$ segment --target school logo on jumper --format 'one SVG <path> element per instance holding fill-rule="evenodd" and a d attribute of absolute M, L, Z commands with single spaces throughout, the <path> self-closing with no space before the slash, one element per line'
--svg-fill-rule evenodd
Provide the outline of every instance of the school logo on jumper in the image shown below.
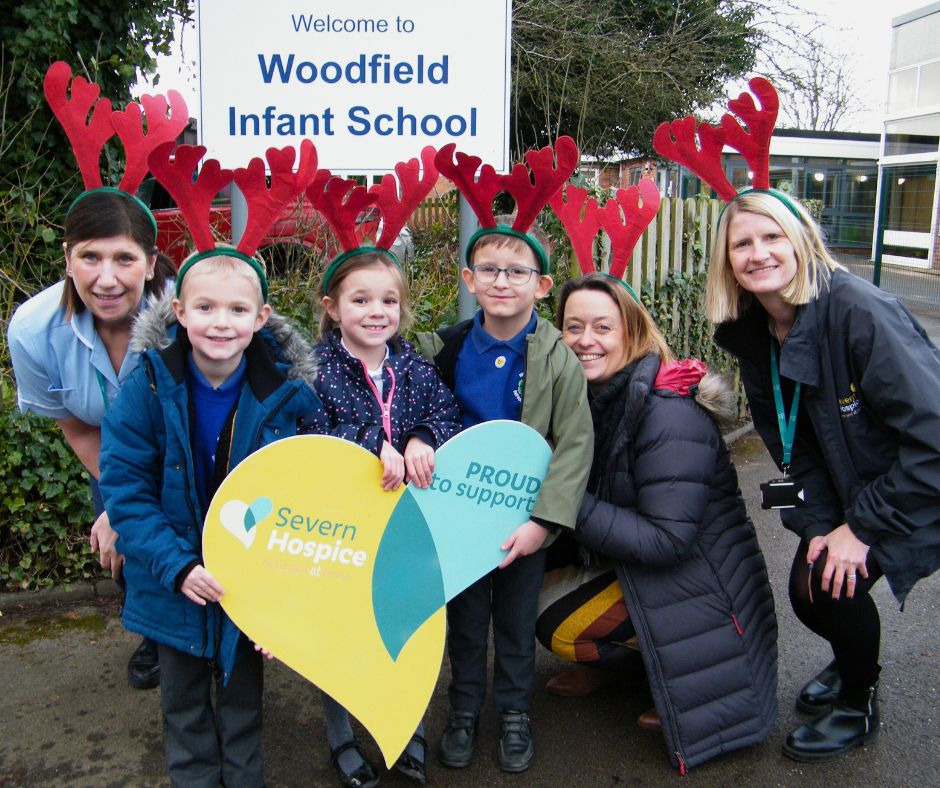
<path fill-rule="evenodd" d="M 298 436 L 267 445 L 237 466 L 222 483 L 208 510 L 203 537 L 204 564 L 226 590 L 221 605 L 245 634 L 343 704 L 373 734 L 390 766 L 403 750 L 426 709 L 436 683 L 443 656 L 446 602 L 501 563 L 506 554 L 499 547 L 532 513 L 552 453 L 545 441 L 532 429 L 518 422 L 495 420 L 462 432 L 436 451 L 433 481 L 427 490 L 405 485 L 390 493 L 381 489 L 382 465 L 374 455 L 354 444 L 329 436 Z"/>

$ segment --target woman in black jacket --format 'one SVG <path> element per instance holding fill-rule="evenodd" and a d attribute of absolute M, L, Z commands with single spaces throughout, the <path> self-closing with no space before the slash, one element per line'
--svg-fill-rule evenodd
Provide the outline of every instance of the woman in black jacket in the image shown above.
<path fill-rule="evenodd" d="M 674 362 L 653 320 L 618 281 L 604 274 L 592 274 L 567 282 L 560 292 L 556 319 L 566 341 L 581 361 L 588 381 L 595 432 L 595 454 L 575 533 L 587 566 L 548 572 L 537 630 L 542 643 L 563 658 L 585 665 L 616 669 L 626 660 L 626 641 L 636 634 L 671 761 L 682 771 L 722 753 L 763 740 L 771 730 L 776 712 L 776 620 L 764 560 L 740 495 L 735 470 L 712 413 L 734 409 L 734 397 L 726 383 L 708 375 L 700 361 Z M 592 674 L 582 668 L 554 677 L 549 688 L 569 695 L 588 688 L 581 677 Z"/>
<path fill-rule="evenodd" d="M 732 199 L 720 220 L 708 274 L 707 309 L 709 318 L 719 324 L 715 340 L 738 359 L 755 426 L 788 482 L 777 486 L 783 524 L 802 538 L 791 569 L 790 596 L 795 613 L 808 628 L 830 642 L 835 660 L 801 689 L 796 707 L 818 716 L 789 735 L 783 753 L 805 763 L 831 760 L 878 735 L 877 687 L 879 675 L 880 619 L 869 589 L 884 574 L 900 603 L 916 581 L 940 567 L 940 353 L 907 310 L 895 299 L 839 267 L 826 250 L 817 227 L 802 207 L 780 192 L 754 189 Z"/>

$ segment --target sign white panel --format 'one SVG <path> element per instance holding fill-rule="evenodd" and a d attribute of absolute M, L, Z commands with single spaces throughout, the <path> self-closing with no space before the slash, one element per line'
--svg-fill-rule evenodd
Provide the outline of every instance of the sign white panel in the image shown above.
<path fill-rule="evenodd" d="M 505 172 L 509 168 L 508 126 L 511 0 L 477 0 L 472 5 L 421 0 L 358 0 L 344 3 L 337 0 L 200 0 L 198 7 L 200 106 L 199 130 L 202 143 L 226 167 L 243 166 L 270 146 L 283 147 L 309 137 L 318 149 L 320 165 L 339 171 L 390 172 L 396 163 L 415 157 L 426 144 L 439 148 L 450 142 Z"/>

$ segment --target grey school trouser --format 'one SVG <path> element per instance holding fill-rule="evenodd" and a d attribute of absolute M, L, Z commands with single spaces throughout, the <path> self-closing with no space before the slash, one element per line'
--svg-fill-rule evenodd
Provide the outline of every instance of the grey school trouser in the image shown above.
<path fill-rule="evenodd" d="M 243 636 L 239 641 L 237 660 L 227 685 L 223 687 L 221 671 L 217 672 L 209 660 L 193 656 L 163 644 L 158 644 L 161 669 L 160 689 L 164 723 L 164 740 L 168 775 L 173 785 L 188 788 L 217 788 L 222 783 L 228 788 L 253 788 L 264 785 L 261 745 L 263 672 L 262 657 Z M 211 696 L 213 686 L 215 691 L 214 708 Z"/>
<path fill-rule="evenodd" d="M 485 699 L 487 679 L 487 648 L 489 625 L 492 617 L 494 648 L 494 671 L 493 682 L 494 702 L 497 712 L 513 711 L 528 712 L 535 663 L 535 629 L 538 611 L 538 600 L 545 569 L 545 549 L 540 549 L 534 554 L 516 559 L 506 570 L 495 569 L 460 593 L 447 604 L 448 634 L 447 643 L 452 672 L 452 681 L 449 688 L 450 706 L 456 711 L 478 713 Z"/>

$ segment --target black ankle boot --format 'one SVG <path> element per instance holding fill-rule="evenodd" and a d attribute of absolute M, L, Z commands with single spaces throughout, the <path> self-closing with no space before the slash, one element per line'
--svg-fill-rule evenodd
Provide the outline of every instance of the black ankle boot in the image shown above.
<path fill-rule="evenodd" d="M 824 762 L 833 760 L 856 747 L 873 741 L 879 733 L 879 716 L 877 700 L 877 684 L 864 690 L 844 691 L 828 711 L 792 732 L 783 747 L 783 754 L 799 762 Z"/>
<path fill-rule="evenodd" d="M 813 714 L 819 714 L 827 710 L 838 698 L 842 690 L 842 679 L 834 660 L 802 688 L 795 704 L 800 711 Z"/>

